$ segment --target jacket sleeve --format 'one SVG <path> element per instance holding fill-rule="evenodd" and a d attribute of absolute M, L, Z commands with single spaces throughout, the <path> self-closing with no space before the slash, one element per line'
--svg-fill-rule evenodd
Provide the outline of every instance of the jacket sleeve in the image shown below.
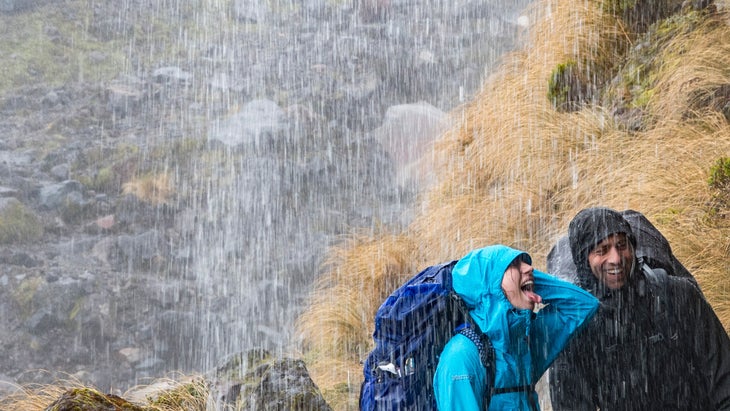
<path fill-rule="evenodd" d="M 456 334 L 445 346 L 438 363 L 433 382 L 438 411 L 482 411 L 482 406 L 486 372 L 480 361 L 478 350 L 472 341 L 462 335 Z"/>
<path fill-rule="evenodd" d="M 541 272 L 534 271 L 536 293 L 542 297 L 543 304 L 547 304 L 543 309 L 539 311 L 534 322 L 534 326 L 532 343 L 533 361 L 537 379 L 541 376 L 568 343 L 575 333 L 581 330 L 597 311 L 599 304 L 598 300 L 589 293 L 570 283 Z"/>

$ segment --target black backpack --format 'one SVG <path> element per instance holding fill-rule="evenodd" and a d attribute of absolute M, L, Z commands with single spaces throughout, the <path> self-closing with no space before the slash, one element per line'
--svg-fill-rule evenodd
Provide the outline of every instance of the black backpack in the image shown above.
<path fill-rule="evenodd" d="M 361 410 L 413 410 L 424 411 L 436 409 L 433 386 L 433 378 L 440 354 L 449 339 L 457 333 L 463 334 L 476 344 L 487 373 L 487 387 L 485 391 L 485 406 L 488 406 L 494 379 L 494 354 L 490 341 L 479 329 L 469 314 L 464 301 L 453 291 L 451 272 L 457 261 L 428 267 L 409 280 L 389 296 L 376 312 L 373 338 L 376 344 L 363 364 L 364 380 L 361 387 L 359 403 Z"/>

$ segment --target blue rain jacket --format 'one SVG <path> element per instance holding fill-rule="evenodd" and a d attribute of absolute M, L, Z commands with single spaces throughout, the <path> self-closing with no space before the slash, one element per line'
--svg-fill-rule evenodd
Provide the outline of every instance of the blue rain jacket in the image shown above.
<path fill-rule="evenodd" d="M 457 262 L 452 272 L 454 290 L 463 298 L 470 310 L 471 316 L 492 342 L 496 358 L 496 370 L 493 388 L 507 388 L 523 386 L 534 386 L 572 336 L 577 331 L 596 313 L 599 303 L 591 294 L 576 286 L 534 269 L 535 292 L 542 297 L 542 303 L 548 305 L 535 314 L 530 310 L 515 309 L 508 300 L 501 287 L 503 275 L 510 263 L 524 252 L 501 245 L 495 245 L 473 251 Z M 486 371 L 481 363 L 476 345 L 463 335 L 457 334 L 446 345 L 441 355 L 434 378 L 434 390 L 439 411 L 458 410 L 481 411 L 483 406 Z M 495 394 L 491 398 L 488 410 L 530 410 L 530 401 L 537 405 L 537 394 L 532 388 L 527 391 Z"/>

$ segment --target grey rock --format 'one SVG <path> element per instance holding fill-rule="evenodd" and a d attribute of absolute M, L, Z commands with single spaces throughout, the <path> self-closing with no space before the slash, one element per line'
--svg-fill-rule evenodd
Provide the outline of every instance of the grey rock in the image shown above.
<path fill-rule="evenodd" d="M 26 10 L 34 7 L 38 5 L 43 3 L 43 1 L 35 0 L 0 0 L 0 12 L 12 12 Z"/>
<path fill-rule="evenodd" d="M 51 175 L 60 181 L 68 180 L 70 172 L 70 168 L 68 164 L 60 164 L 51 168 L 50 173 Z"/>
<path fill-rule="evenodd" d="M 218 407 L 232 407 L 236 409 L 273 410 L 298 410 L 331 411 L 331 407 L 325 401 L 319 389 L 312 380 L 303 361 L 289 358 L 272 358 L 266 350 L 254 349 L 247 352 L 235 354 L 229 357 L 218 367 L 212 377 L 213 395 Z"/>
<path fill-rule="evenodd" d="M 60 183 L 45 186 L 41 188 L 39 201 L 41 206 L 46 209 L 56 209 L 67 203 L 73 203 L 80 204 L 83 200 L 83 187 L 80 182 L 73 180 L 67 180 Z"/>
<path fill-rule="evenodd" d="M 183 70 L 179 67 L 173 66 L 159 68 L 153 71 L 152 76 L 156 82 L 161 83 L 175 83 L 184 85 L 188 85 L 192 80 L 192 74 Z"/>
<path fill-rule="evenodd" d="M 227 118 L 214 122 L 210 127 L 209 140 L 220 142 L 229 147 L 259 147 L 270 144 L 286 127 L 284 110 L 271 100 L 259 99 L 246 103 L 239 112 Z"/>
<path fill-rule="evenodd" d="M 270 12 L 270 9 L 267 2 L 263 0 L 234 0 L 232 3 L 234 16 L 241 21 L 252 23 L 261 23 L 265 21 Z"/>

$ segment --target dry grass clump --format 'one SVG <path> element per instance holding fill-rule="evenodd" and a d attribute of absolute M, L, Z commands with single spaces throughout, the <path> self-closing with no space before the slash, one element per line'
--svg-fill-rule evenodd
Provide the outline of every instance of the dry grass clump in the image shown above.
<path fill-rule="evenodd" d="M 374 238 L 339 247 L 333 253 L 335 260 L 317 288 L 311 309 L 304 315 L 303 338 L 311 352 L 331 354 L 326 361 L 314 354 L 309 368 L 320 369 L 347 369 L 349 379 L 361 372 L 362 350 L 371 343 L 372 315 L 384 298 L 398 286 L 399 282 L 369 281 L 396 261 L 403 279 L 409 277 L 428 264 L 459 258 L 471 249 L 494 243 L 508 244 L 531 252 L 536 269 L 544 269 L 547 252 L 558 237 L 566 233 L 569 221 L 580 209 L 597 205 L 641 211 L 667 236 L 677 257 L 693 273 L 726 328 L 730 326 L 730 222 L 727 217 L 730 210 L 713 210 L 713 189 L 707 184 L 711 168 L 720 157 L 730 156 L 730 124 L 721 104 L 730 81 L 730 32 L 726 15 L 693 14 L 687 21 L 693 25 L 674 31 L 657 48 L 643 92 L 650 97 L 644 115 L 653 117 L 639 130 L 629 130 L 595 99 L 587 99 L 572 112 L 557 111 L 548 97 L 548 83 L 554 66 L 574 60 L 597 94 L 609 86 L 641 33 L 628 33 L 621 18 L 611 14 L 603 1 L 544 0 L 530 13 L 539 20 L 529 31 L 530 38 L 523 50 L 507 56 L 498 71 L 491 76 L 475 99 L 459 111 L 462 119 L 435 144 L 437 158 L 448 162 L 439 170 L 438 181 L 426 191 L 416 219 L 402 236 Z M 334 371 L 325 378 L 321 372 L 312 373 L 315 381 L 324 391 L 347 378 Z M 356 404 L 357 390 L 353 390 L 348 404 Z M 671 24 L 688 24 L 679 16 Z M 392 246 L 393 238 L 407 247 Z"/>
<path fill-rule="evenodd" d="M 159 379 L 147 386 L 140 386 L 134 387 L 124 394 L 124 397 L 141 403 L 146 404 L 145 410 L 150 411 L 205 411 L 210 401 L 210 394 L 207 382 L 201 376 L 191 376 L 180 375 L 169 378 Z"/>
<path fill-rule="evenodd" d="M 123 194 L 129 194 L 133 195 L 142 201 L 155 205 L 163 204 L 168 202 L 174 193 L 172 185 L 170 181 L 170 176 L 166 173 L 161 173 L 141 177 L 123 184 L 122 189 Z"/>
<path fill-rule="evenodd" d="M 659 57 L 663 63 L 657 74 L 657 80 L 649 105 L 663 121 L 679 121 L 705 115 L 712 111 L 730 110 L 727 106 L 730 95 L 730 84 L 727 80 L 730 76 L 730 28 L 725 15 L 719 14 L 703 20 L 694 30 L 683 32 L 671 39 Z M 726 111 L 725 116 L 730 118 L 730 111 Z"/>
<path fill-rule="evenodd" d="M 170 378 L 160 379 L 147 386 L 141 386 L 134 387 L 120 397 L 113 395 L 106 394 L 96 388 L 88 386 L 73 378 L 58 381 L 51 384 L 31 384 L 17 387 L 16 391 L 0 399 L 0 410 L 44 411 L 48 409 L 53 410 L 59 407 L 77 406 L 83 404 L 84 409 L 106 409 L 157 411 L 205 411 L 209 400 L 209 393 L 207 384 L 202 378 L 194 377 L 178 376 L 174 379 Z"/>
<path fill-rule="evenodd" d="M 77 381 L 69 380 L 53 384 L 43 385 L 39 384 L 35 385 L 18 386 L 14 392 L 4 397 L 0 397 L 0 409 L 7 410 L 42 411 L 62 395 L 66 390 L 76 388 L 82 388 L 84 385 Z"/>

